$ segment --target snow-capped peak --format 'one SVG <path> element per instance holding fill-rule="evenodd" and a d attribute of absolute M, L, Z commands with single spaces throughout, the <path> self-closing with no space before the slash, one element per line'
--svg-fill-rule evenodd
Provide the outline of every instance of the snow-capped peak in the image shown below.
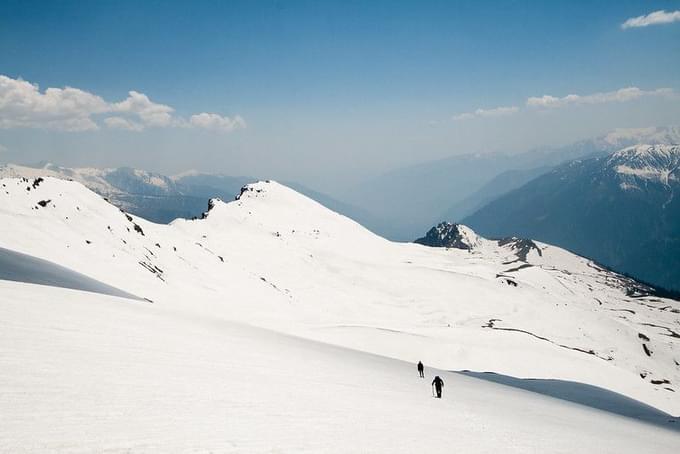
<path fill-rule="evenodd" d="M 656 165 L 665 165 L 668 160 L 677 159 L 680 155 L 680 146 L 673 144 L 638 144 L 638 145 L 627 147 L 615 152 L 611 155 L 610 160 L 614 160 L 618 159 L 647 165 L 651 164 Z"/>
<path fill-rule="evenodd" d="M 667 185 L 671 182 L 679 180 L 680 170 L 680 146 L 676 145 L 662 144 L 651 145 L 647 144 L 640 144 L 620 150 L 611 154 L 606 164 L 623 178 L 648 180 L 655 181 Z M 624 182 L 629 186 L 635 182 Z"/>
<path fill-rule="evenodd" d="M 216 230 L 239 228 L 246 228 L 254 234 L 265 232 L 283 240 L 310 238 L 316 241 L 324 239 L 331 243 L 341 242 L 348 245 L 366 245 L 366 253 L 379 240 L 378 244 L 383 244 L 384 240 L 349 218 L 332 211 L 315 201 L 278 182 L 271 180 L 264 180 L 245 185 L 233 201 L 226 202 L 219 199 L 210 199 L 208 211 L 203 214 L 207 225 Z M 175 226 L 191 222 L 180 219 L 174 222 Z"/>

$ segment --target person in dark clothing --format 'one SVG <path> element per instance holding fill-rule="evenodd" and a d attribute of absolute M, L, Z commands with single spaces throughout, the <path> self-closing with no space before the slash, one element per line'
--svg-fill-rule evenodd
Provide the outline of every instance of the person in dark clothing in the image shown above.
<path fill-rule="evenodd" d="M 417 369 L 421 378 L 424 378 L 424 367 L 423 363 L 419 361 L 417 365 Z"/>
<path fill-rule="evenodd" d="M 441 398 L 442 394 L 442 389 L 444 385 L 443 381 L 439 376 L 435 376 L 435 377 L 432 383 L 435 389 L 437 398 Z"/>

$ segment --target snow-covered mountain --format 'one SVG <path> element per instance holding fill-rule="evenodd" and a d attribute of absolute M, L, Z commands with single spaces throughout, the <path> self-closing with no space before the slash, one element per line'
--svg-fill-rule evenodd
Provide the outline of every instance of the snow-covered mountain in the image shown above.
<path fill-rule="evenodd" d="M 659 144 L 628 147 L 605 156 L 586 160 L 577 160 L 561 166 L 492 202 L 463 221 L 483 234 L 492 237 L 500 237 L 512 235 L 535 238 L 565 247 L 580 254 L 590 257 L 610 267 L 667 288 L 680 290 L 680 217 L 680 200 L 676 195 L 680 189 L 680 149 L 679 145 Z"/>
<path fill-rule="evenodd" d="M 393 240 L 411 241 L 431 226 L 443 221 L 461 221 L 488 203 L 562 164 L 577 159 L 602 156 L 625 147 L 641 143 L 655 144 L 680 142 L 680 126 L 616 129 L 600 136 L 561 146 L 545 147 L 518 153 L 464 153 L 461 149 L 453 156 L 438 160 L 418 163 L 393 170 L 368 180 L 355 187 L 348 188 L 347 193 L 339 196 L 353 205 L 372 212 L 377 219 L 369 227 L 374 231 Z"/>
<path fill-rule="evenodd" d="M 68 168 L 49 163 L 42 163 L 35 166 L 8 164 L 0 166 L 0 178 L 22 177 L 31 179 L 41 176 L 46 176 L 77 181 L 104 197 L 116 206 L 128 212 L 154 222 L 168 223 L 178 218 L 190 218 L 199 217 L 205 210 L 209 199 L 216 198 L 231 200 L 241 187 L 255 180 L 250 177 L 205 173 L 193 170 L 170 176 L 133 168 Z M 370 213 L 294 182 L 286 182 L 287 185 L 327 207 L 366 224 L 377 225 Z"/>
<path fill-rule="evenodd" d="M 680 127 L 649 127 L 647 128 L 618 128 L 604 135 L 561 147 L 540 149 L 517 155 L 518 160 L 507 170 L 495 176 L 476 191 L 460 200 L 456 197 L 456 202 L 439 218 L 451 220 L 462 220 L 487 204 L 511 191 L 548 172 L 558 165 L 577 159 L 584 159 L 603 156 L 620 149 L 641 143 L 650 144 L 665 144 L 680 143 Z"/>
<path fill-rule="evenodd" d="M 562 249 L 539 242 L 496 242 L 477 237 L 471 249 L 441 249 L 389 242 L 348 219 L 275 182 L 260 182 L 244 187 L 237 200 L 227 203 L 214 199 L 204 219 L 191 220 L 179 219 L 168 225 L 155 224 L 122 212 L 78 183 L 49 178 L 43 180 L 1 179 L 0 206 L 0 247 L 46 260 L 174 311 L 228 319 L 408 361 L 420 360 L 443 369 L 490 371 L 514 376 L 571 380 L 610 389 L 673 414 L 680 414 L 680 405 L 675 392 L 680 380 L 678 341 L 680 302 L 654 296 L 649 289 Z"/>
<path fill-rule="evenodd" d="M 206 207 L 207 197 L 200 193 L 200 188 L 182 184 L 167 176 L 138 169 L 126 168 L 68 168 L 49 163 L 43 163 L 36 166 L 28 166 L 9 164 L 0 167 L 0 177 L 23 177 L 31 179 L 41 176 L 46 176 L 77 181 L 104 197 L 112 203 L 124 210 L 144 217 L 155 222 L 169 222 L 178 217 L 193 217 L 199 215 Z M 222 195 L 213 189 L 210 198 Z"/>
<path fill-rule="evenodd" d="M 642 191 L 648 183 L 655 184 L 660 184 L 671 190 L 669 196 L 673 198 L 672 186 L 680 185 L 680 145 L 650 145 L 644 144 L 622 149 L 614 153 L 608 158 L 605 168 L 610 172 L 614 172 L 620 183 L 620 187 L 624 190 L 635 190 Z"/>
<path fill-rule="evenodd" d="M 42 163 L 36 166 L 27 166 L 12 164 L 7 164 L 0 167 L 0 176 L 4 178 L 20 177 L 31 178 L 44 177 L 48 176 L 77 181 L 94 191 L 106 197 L 113 196 L 123 193 L 153 195 L 181 194 L 181 190 L 177 186 L 173 179 L 159 174 L 131 168 L 71 168 L 63 167 L 50 163 Z"/>

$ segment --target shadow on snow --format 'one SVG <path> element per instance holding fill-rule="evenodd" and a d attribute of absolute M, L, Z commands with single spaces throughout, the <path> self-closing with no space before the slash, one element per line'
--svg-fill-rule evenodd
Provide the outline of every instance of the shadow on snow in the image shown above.
<path fill-rule="evenodd" d="M 680 431 L 680 419 L 651 406 L 618 393 L 595 386 L 572 381 L 553 379 L 523 379 L 491 372 L 476 372 L 466 370 L 462 371 L 452 371 L 466 376 L 484 380 L 564 400 L 611 413 L 652 424 L 676 431 Z"/>
<path fill-rule="evenodd" d="M 97 293 L 119 297 L 140 300 L 142 299 L 131 294 L 49 261 L 0 247 L 0 280 L 4 280 L 59 287 Z"/>

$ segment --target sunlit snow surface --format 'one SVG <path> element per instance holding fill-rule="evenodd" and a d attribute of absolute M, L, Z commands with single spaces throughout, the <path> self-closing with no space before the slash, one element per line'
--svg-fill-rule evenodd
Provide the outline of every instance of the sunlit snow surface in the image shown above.
<path fill-rule="evenodd" d="M 0 282 L 0 400 L 3 450 L 10 452 L 63 450 L 202 451 L 409 451 L 450 451 L 584 452 L 595 446 L 611 452 L 668 452 L 680 442 L 677 432 L 613 414 L 474 378 L 445 373 L 445 400 L 431 399 L 429 384 L 417 379 L 412 363 L 420 359 L 431 369 L 489 371 L 513 377 L 555 379 L 603 388 L 652 407 L 640 406 L 647 419 L 673 428 L 672 415 L 680 414 L 678 337 L 680 303 L 663 298 L 626 296 L 630 282 L 564 250 L 539 243 L 522 262 L 513 247 L 481 239 L 472 250 L 449 250 L 389 242 L 274 181 L 252 184 L 234 203 L 215 202 L 206 219 L 158 225 L 124 214 L 78 183 L 48 178 L 35 186 L 33 180 L 0 179 L 0 247 L 47 260 L 149 301 L 134 301 L 36 285 Z M 352 351 L 325 346 L 312 340 L 344 346 Z"/>
<path fill-rule="evenodd" d="M 413 364 L 321 344 L 227 322 L 217 317 L 195 316 L 149 304 L 62 289 L 0 282 L 0 356 L 3 366 L 0 376 L 0 452 L 249 452 L 420 452 L 439 453 L 462 452 L 531 452 L 676 453 L 680 433 L 583 406 L 457 374 L 426 369 L 426 379 L 419 379 Z M 429 383 L 436 372 L 445 380 L 443 400 L 433 399 Z"/>

